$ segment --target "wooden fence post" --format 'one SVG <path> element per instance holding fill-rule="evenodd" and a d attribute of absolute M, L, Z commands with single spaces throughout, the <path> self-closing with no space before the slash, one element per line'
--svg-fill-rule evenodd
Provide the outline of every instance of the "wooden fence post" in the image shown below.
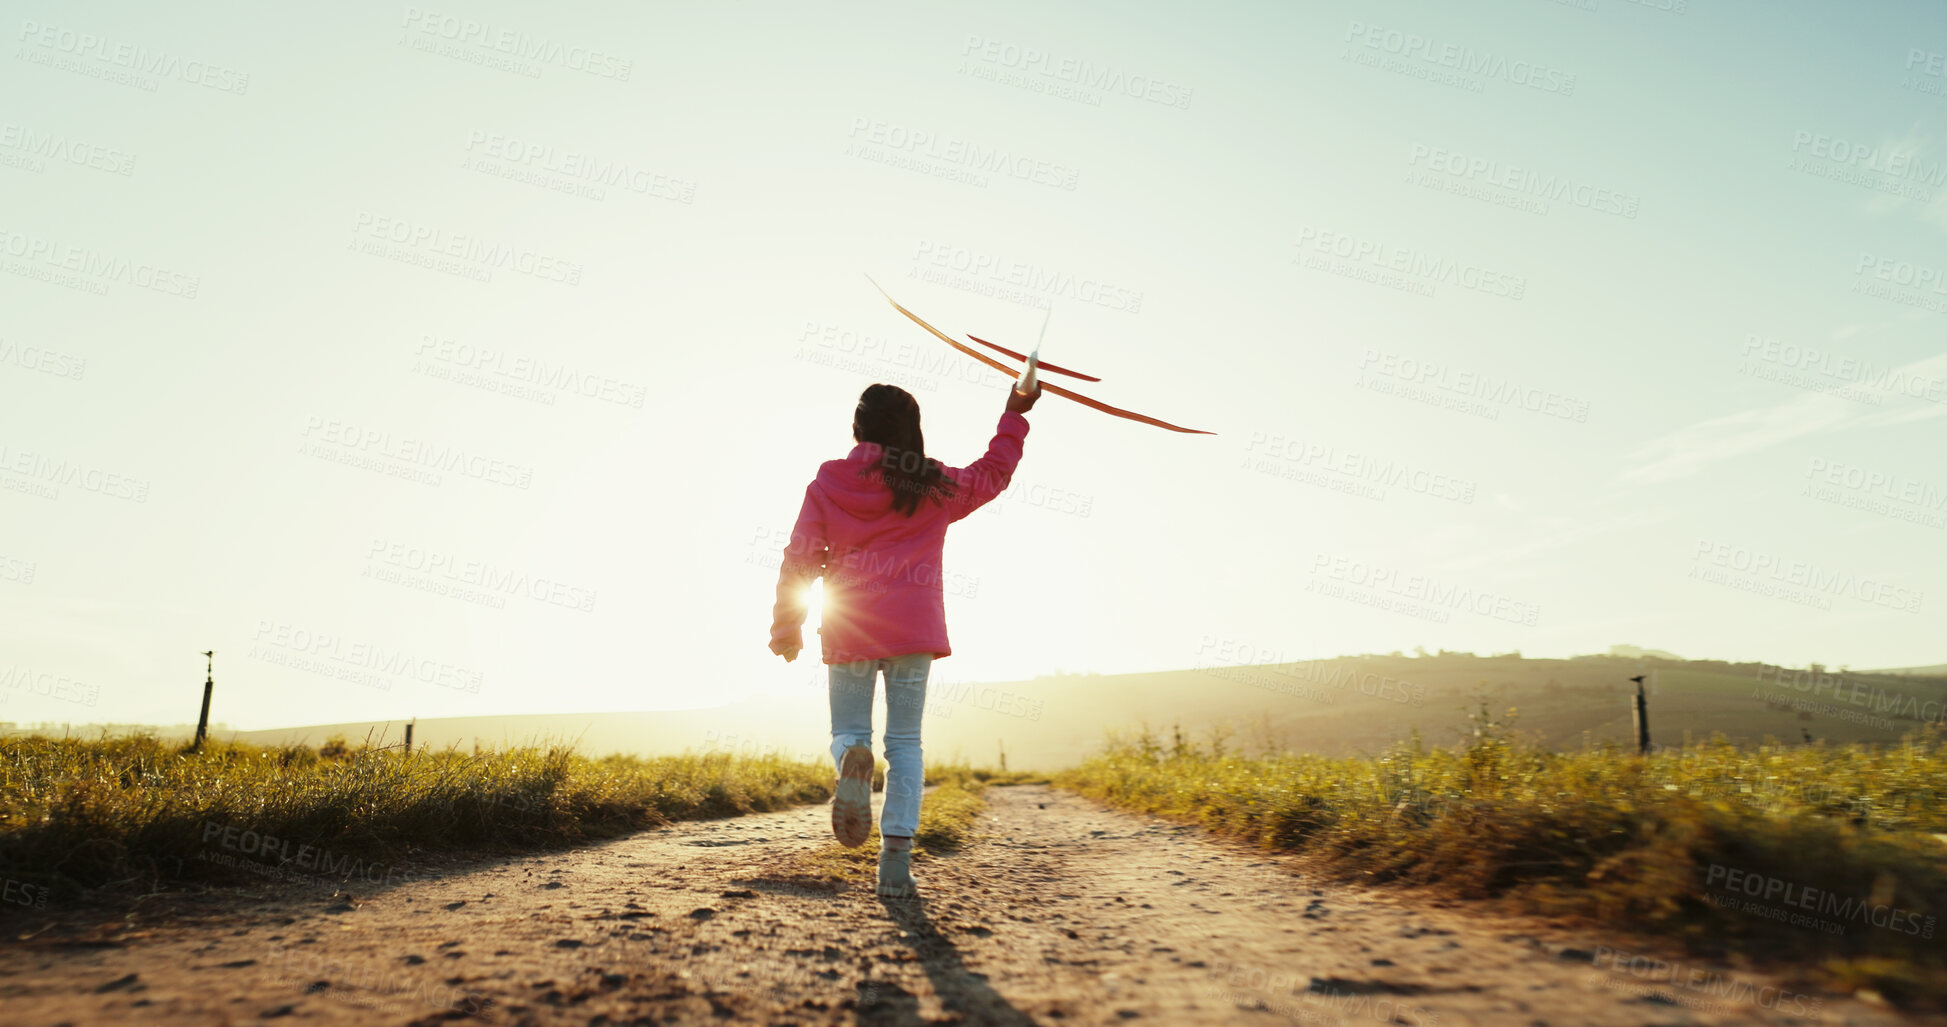
<path fill-rule="evenodd" d="M 198 725 L 191 751 L 200 750 L 206 738 L 213 692 L 213 651 L 206 651 L 202 654 L 207 657 L 206 680 L 201 703 Z"/>
<path fill-rule="evenodd" d="M 1647 708 L 1643 674 L 1630 678 L 1636 685 L 1636 691 L 1633 701 L 1633 719 L 1638 747 L 1640 755 L 1648 755 L 1650 748 L 1650 739 L 1647 718 Z"/>

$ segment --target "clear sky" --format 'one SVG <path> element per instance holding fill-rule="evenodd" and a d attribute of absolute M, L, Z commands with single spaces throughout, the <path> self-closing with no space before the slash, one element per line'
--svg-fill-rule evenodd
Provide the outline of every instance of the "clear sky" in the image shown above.
<path fill-rule="evenodd" d="M 1876 667 L 1941 663 L 1947 571 L 1947 10 L 1929 0 L 1865 5 L 1662 0 L 1208 4 L 756 4 L 173 5 L 9 4 L 0 78 L 0 721 L 193 721 L 207 648 L 217 651 L 217 719 L 242 728 L 359 719 L 690 707 L 764 695 L 815 709 L 819 666 L 765 652 L 777 550 L 819 461 L 844 455 L 858 390 L 883 379 L 915 391 L 933 454 L 959 465 L 981 454 L 1005 387 L 888 309 L 863 274 L 947 332 L 1024 342 L 1052 302 L 1045 354 L 1104 378 L 1089 395 L 1219 434 L 1175 435 L 1044 397 L 1012 493 L 955 529 L 947 545 L 952 681 L 1192 667 L 1219 650 L 1272 660 L 1421 647 L 1563 656 L 1631 642 L 1693 656 Z"/>

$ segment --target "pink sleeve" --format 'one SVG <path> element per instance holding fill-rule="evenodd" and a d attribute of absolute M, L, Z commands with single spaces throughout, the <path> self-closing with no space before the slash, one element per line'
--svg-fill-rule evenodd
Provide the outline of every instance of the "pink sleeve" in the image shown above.
<path fill-rule="evenodd" d="M 953 472 L 956 484 L 955 494 L 948 502 L 950 520 L 956 521 L 969 515 L 993 499 L 1006 489 L 1023 454 L 1025 437 L 1030 424 L 1022 414 L 1008 411 L 1003 413 L 985 455 L 967 467 Z"/>
<path fill-rule="evenodd" d="M 782 554 L 771 637 L 775 641 L 798 637 L 807 614 L 806 592 L 812 581 L 823 573 L 829 544 L 816 482 L 806 488 L 804 500 L 790 539 Z"/>

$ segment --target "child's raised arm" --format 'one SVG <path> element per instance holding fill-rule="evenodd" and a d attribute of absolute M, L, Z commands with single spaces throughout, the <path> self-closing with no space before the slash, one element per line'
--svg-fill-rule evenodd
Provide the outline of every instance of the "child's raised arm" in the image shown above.
<path fill-rule="evenodd" d="M 1033 392 L 1025 395 L 1009 389 L 1007 405 L 985 455 L 969 466 L 954 472 L 956 491 L 949 501 L 951 521 L 957 521 L 971 514 L 1006 489 L 1023 454 L 1025 437 L 1029 429 L 1029 423 L 1023 414 L 1038 400 L 1041 391 L 1038 385 Z"/>

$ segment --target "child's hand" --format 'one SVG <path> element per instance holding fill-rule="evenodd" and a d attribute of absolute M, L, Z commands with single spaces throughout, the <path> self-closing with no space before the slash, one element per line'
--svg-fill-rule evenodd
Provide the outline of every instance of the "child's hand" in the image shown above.
<path fill-rule="evenodd" d="M 795 636 L 785 639 L 773 639 L 768 646 L 774 654 L 782 656 L 786 662 L 793 662 L 802 648 L 801 636 Z"/>
<path fill-rule="evenodd" d="M 1033 408 L 1041 393 L 1041 386 L 1037 381 L 1032 393 L 1024 395 L 1010 387 L 1006 404 L 1006 411 L 1024 414 Z"/>

